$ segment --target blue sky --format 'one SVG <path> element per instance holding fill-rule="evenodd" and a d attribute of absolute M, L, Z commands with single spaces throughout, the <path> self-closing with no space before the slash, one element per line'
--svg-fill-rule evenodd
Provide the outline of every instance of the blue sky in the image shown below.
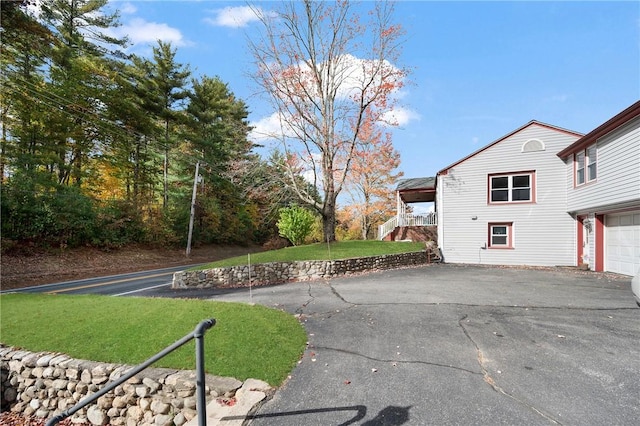
<path fill-rule="evenodd" d="M 393 131 L 393 141 L 402 158 L 400 169 L 408 177 L 433 176 L 439 170 L 534 119 L 571 130 L 586 133 L 640 98 L 640 2 L 517 1 L 467 2 L 399 1 L 396 6 L 396 20 L 407 31 L 400 65 L 412 68 L 411 83 L 402 93 L 403 124 Z M 250 122 L 259 123 L 272 113 L 264 100 L 256 96 L 257 89 L 249 75 L 253 71 L 246 38 L 254 36 L 258 23 L 250 19 L 245 10 L 246 2 L 202 1 L 113 1 L 110 6 L 120 10 L 122 27 L 118 31 L 129 36 L 133 43 L 130 51 L 147 55 L 157 39 L 171 42 L 178 50 L 177 60 L 190 66 L 195 75 L 219 76 L 250 107 Z M 254 2 L 266 13 L 278 5 L 274 2 Z M 372 4 L 363 1 L 357 7 L 365 9 Z"/>

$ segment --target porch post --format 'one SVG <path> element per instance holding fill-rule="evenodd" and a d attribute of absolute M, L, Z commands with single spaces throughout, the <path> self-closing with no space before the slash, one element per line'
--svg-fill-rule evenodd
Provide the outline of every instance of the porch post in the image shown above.
<path fill-rule="evenodd" d="M 397 222 L 397 226 L 402 226 L 401 219 L 403 214 L 401 211 L 402 207 L 402 203 L 399 191 L 396 191 L 396 201 L 397 205 L 396 208 Z"/>

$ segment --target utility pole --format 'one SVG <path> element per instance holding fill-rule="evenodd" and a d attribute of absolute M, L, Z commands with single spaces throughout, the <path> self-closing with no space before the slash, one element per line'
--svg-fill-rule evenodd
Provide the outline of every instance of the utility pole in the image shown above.
<path fill-rule="evenodd" d="M 196 164 L 194 181 L 193 188 L 191 205 L 189 227 L 188 234 L 188 238 L 186 252 L 186 256 L 188 257 L 190 256 L 191 248 L 192 236 L 194 220 L 195 212 L 195 207 L 197 188 L 197 184 L 200 182 L 199 169 L 200 162 L 197 160 Z"/>

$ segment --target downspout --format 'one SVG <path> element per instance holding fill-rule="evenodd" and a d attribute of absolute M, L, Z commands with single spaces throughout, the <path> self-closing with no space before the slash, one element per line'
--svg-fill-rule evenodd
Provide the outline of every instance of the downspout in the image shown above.
<path fill-rule="evenodd" d="M 440 189 L 439 180 L 442 179 L 438 173 L 436 176 L 436 203 L 435 207 L 436 209 L 437 225 L 438 245 L 441 255 L 444 245 L 444 222 L 443 218 L 444 208 L 443 195 Z"/>

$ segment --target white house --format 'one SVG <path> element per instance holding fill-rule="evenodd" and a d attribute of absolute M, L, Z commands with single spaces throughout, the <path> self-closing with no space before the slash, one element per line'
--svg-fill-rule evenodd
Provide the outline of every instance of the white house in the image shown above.
<path fill-rule="evenodd" d="M 437 226 L 438 245 L 445 262 L 456 263 L 509 265 L 564 266 L 587 265 L 590 270 L 635 275 L 640 269 L 640 100 L 585 135 L 537 121 L 532 121 L 438 172 L 436 178 L 406 179 L 397 187 L 398 215 L 380 228 L 380 238 L 392 239 L 404 234 L 397 229 L 403 226 Z M 434 200 L 435 196 L 435 218 L 430 215 L 428 224 L 421 224 L 406 212 L 406 204 Z"/>
<path fill-rule="evenodd" d="M 557 154 L 565 163 L 565 184 L 567 188 L 567 212 L 576 218 L 575 233 L 575 263 L 588 265 L 590 270 L 615 272 L 628 275 L 635 275 L 640 268 L 640 100 L 561 151 Z"/>
<path fill-rule="evenodd" d="M 557 153 L 580 139 L 582 134 L 532 120 L 525 125 L 438 172 L 436 184 L 436 205 L 439 246 L 445 262 L 479 264 L 556 266 L 554 265 L 576 265 L 575 247 L 576 235 L 575 219 L 567 212 L 567 166 Z"/>

